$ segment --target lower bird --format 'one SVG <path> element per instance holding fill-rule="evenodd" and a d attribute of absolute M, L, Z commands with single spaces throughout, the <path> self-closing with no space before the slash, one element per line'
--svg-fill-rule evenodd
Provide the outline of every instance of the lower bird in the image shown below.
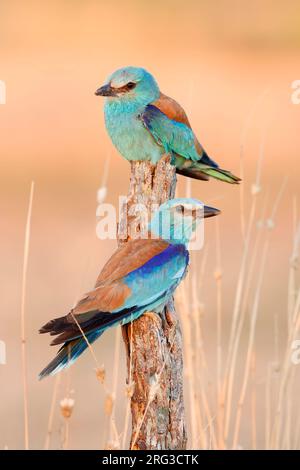
<path fill-rule="evenodd" d="M 115 325 L 123 325 L 136 319 L 148 311 L 161 312 L 186 274 L 189 261 L 188 243 L 201 219 L 217 215 L 219 211 L 215 208 L 204 206 L 199 200 L 184 198 L 171 200 L 161 205 L 152 217 L 149 226 L 149 237 L 145 239 L 134 239 L 118 248 L 103 268 L 96 282 L 94 289 L 83 296 L 67 315 L 50 321 L 40 329 L 40 333 L 48 333 L 57 337 L 50 344 L 55 345 L 62 345 L 55 358 L 40 373 L 40 378 L 54 374 L 73 363 L 83 352 L 88 347 L 88 343 L 93 343 L 108 328 Z"/>
<path fill-rule="evenodd" d="M 176 101 L 160 92 L 158 85 L 153 76 L 143 68 L 133 67 L 125 67 L 116 71 L 110 76 L 105 84 L 96 91 L 96 95 L 105 97 L 105 104 L 104 109 L 106 128 L 113 143 L 124 158 L 130 161 L 149 160 L 155 165 L 164 153 L 169 153 L 172 157 L 172 162 L 176 167 L 177 173 L 196 179 L 207 180 L 211 177 L 233 184 L 241 180 L 226 170 L 219 168 L 218 164 L 211 159 L 204 150 L 193 131 L 185 111 Z"/>

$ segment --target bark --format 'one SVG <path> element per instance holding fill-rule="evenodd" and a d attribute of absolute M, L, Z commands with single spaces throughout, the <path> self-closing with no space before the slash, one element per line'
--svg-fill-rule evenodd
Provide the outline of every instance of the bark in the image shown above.
<path fill-rule="evenodd" d="M 186 436 L 183 397 L 183 364 L 182 335 L 172 298 L 161 315 L 149 311 L 131 324 L 122 327 L 127 355 L 128 379 L 128 388 L 131 392 L 132 433 L 130 449 L 186 449 Z M 176 178 L 175 169 L 170 163 L 170 155 L 165 155 L 155 166 L 148 162 L 132 162 L 129 194 L 121 212 L 118 230 L 119 243 L 124 243 L 129 238 L 141 236 L 146 233 L 152 211 L 159 205 L 175 195 Z"/>

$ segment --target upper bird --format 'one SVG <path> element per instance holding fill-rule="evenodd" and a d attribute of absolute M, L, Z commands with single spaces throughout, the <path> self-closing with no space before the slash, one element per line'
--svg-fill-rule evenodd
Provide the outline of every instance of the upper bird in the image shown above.
<path fill-rule="evenodd" d="M 187 246 L 201 219 L 217 215 L 219 211 L 211 207 L 204 206 L 200 201 L 185 198 L 171 200 L 161 205 L 159 209 L 154 213 L 149 225 L 149 239 L 133 239 L 118 248 L 103 268 L 96 282 L 95 288 L 83 296 L 67 315 L 50 321 L 41 328 L 40 332 L 56 336 L 51 345 L 62 345 L 56 356 L 45 368 L 40 374 L 40 378 L 51 375 L 72 364 L 82 353 L 90 343 L 94 342 L 109 327 L 120 324 L 125 324 L 134 320 L 147 311 L 161 312 L 183 278 L 188 267 L 189 257 Z"/>
<path fill-rule="evenodd" d="M 96 96 L 105 96 L 105 105 L 104 110 L 106 127 L 113 143 L 121 154 L 129 161 L 148 160 L 155 165 L 164 153 L 170 153 L 172 157 L 172 162 L 176 167 L 177 173 L 196 179 L 207 180 L 211 177 L 230 183 L 237 183 L 241 180 L 228 171 L 220 168 L 205 152 L 194 133 L 184 110 L 176 101 L 160 92 L 157 82 L 149 72 L 142 68 L 132 66 L 119 69 L 112 74 L 104 85 L 95 92 Z"/>

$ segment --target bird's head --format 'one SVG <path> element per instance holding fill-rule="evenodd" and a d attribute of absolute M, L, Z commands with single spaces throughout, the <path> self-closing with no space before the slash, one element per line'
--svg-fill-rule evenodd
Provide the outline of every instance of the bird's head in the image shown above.
<path fill-rule="evenodd" d="M 129 102 L 127 103 L 135 102 L 143 106 L 147 105 L 158 98 L 160 93 L 158 86 L 153 76 L 143 68 L 135 67 L 129 66 L 131 67 L 125 67 L 117 70 L 109 77 L 104 85 L 96 90 L 95 94 L 98 96 L 105 96 L 109 101 L 113 100 L 116 101 Z"/>
<path fill-rule="evenodd" d="M 205 206 L 201 201 L 191 198 L 178 198 L 167 201 L 159 207 L 159 208 L 154 214 L 151 220 L 149 230 L 155 236 L 163 239 L 175 244 L 188 244 L 197 227 L 202 219 L 217 215 L 221 212 L 213 207 Z"/>

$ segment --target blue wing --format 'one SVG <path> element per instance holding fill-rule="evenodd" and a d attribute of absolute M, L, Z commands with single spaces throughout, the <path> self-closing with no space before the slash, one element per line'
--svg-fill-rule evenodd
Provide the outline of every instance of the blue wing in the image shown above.
<path fill-rule="evenodd" d="M 170 244 L 165 250 L 153 257 L 143 265 L 134 271 L 125 276 L 124 281 L 131 290 L 131 295 L 125 300 L 124 307 L 129 308 L 136 306 L 147 305 L 174 290 L 184 275 L 188 264 L 189 255 L 184 245 L 174 245 Z"/>
<path fill-rule="evenodd" d="M 170 153 L 175 152 L 175 153 L 193 161 L 199 161 L 201 158 L 198 153 L 195 144 L 195 137 L 192 129 L 185 124 L 170 119 L 154 105 L 147 105 L 144 111 L 140 116 L 141 119 L 144 125 L 152 135 L 158 144 L 163 146 L 166 153 Z"/>
<path fill-rule="evenodd" d="M 158 107 L 152 104 L 146 106 L 140 117 L 145 127 L 149 132 L 157 143 L 163 147 L 166 153 L 172 154 L 172 162 L 176 167 L 176 172 L 193 178 L 207 180 L 210 176 L 223 181 L 233 184 L 239 183 L 240 179 L 228 171 L 220 168 L 206 153 L 200 145 L 191 128 L 184 112 L 180 106 L 168 97 L 164 97 L 157 100 Z"/>
<path fill-rule="evenodd" d="M 92 291 L 85 295 L 68 315 L 49 321 L 39 332 L 48 333 L 57 337 L 51 343 L 58 344 L 75 339 L 81 335 L 74 317 L 85 333 L 101 329 L 102 331 L 116 323 L 126 323 L 126 318 L 140 315 L 145 311 L 164 303 L 164 300 L 168 298 L 175 289 L 184 275 L 188 264 L 188 252 L 184 245 L 177 245 L 167 244 L 166 248 L 148 259 L 145 263 L 126 273 L 123 277 L 116 279 L 112 276 L 112 281 L 105 280 Z M 137 258 L 142 254 L 137 251 Z M 145 247 L 148 241 L 144 241 Z"/>

